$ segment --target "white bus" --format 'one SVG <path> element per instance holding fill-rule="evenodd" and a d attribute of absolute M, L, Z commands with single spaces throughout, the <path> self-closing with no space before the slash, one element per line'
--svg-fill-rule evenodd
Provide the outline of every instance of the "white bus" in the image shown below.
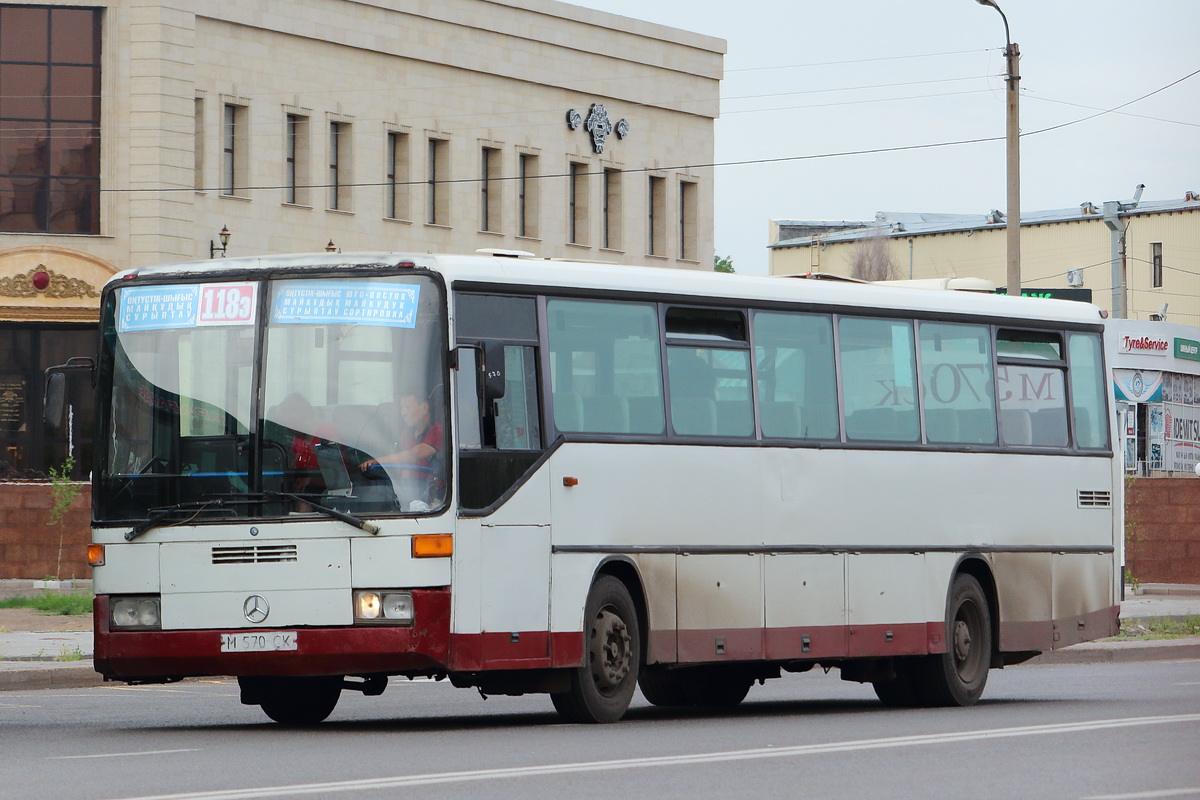
<path fill-rule="evenodd" d="M 623 716 L 637 687 L 656 705 L 733 705 L 758 681 L 821 666 L 873 687 L 888 705 L 971 705 L 981 696 L 989 669 L 1117 631 L 1122 489 L 1098 308 L 1079 303 L 486 255 L 331 254 L 207 261 L 126 271 L 112 279 L 103 293 L 93 500 L 96 669 L 109 679 L 142 684 L 199 676 L 238 676 L 242 699 L 283 724 L 324 720 L 345 689 L 380 694 L 391 676 L 444 678 L 487 694 L 547 693 L 566 720 L 609 723 Z"/>

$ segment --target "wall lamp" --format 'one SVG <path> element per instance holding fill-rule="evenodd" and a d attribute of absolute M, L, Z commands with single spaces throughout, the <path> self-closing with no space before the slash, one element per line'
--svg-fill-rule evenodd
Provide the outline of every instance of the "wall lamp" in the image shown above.
<path fill-rule="evenodd" d="M 219 247 L 210 239 L 210 259 L 214 258 L 217 252 L 221 253 L 222 258 L 226 258 L 226 253 L 231 234 L 226 225 L 218 233 L 221 244 Z"/>
<path fill-rule="evenodd" d="M 340 252 L 340 248 L 336 246 L 331 238 L 325 247 L 325 252 L 330 253 L 335 253 Z"/>

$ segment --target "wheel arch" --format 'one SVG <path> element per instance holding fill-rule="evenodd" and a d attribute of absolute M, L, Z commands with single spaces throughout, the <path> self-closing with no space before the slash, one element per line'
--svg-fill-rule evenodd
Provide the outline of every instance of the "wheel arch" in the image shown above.
<path fill-rule="evenodd" d="M 967 553 L 961 557 L 952 575 L 951 582 L 961 574 L 966 574 L 975 578 L 980 585 L 987 600 L 989 615 L 991 619 L 992 657 L 992 667 L 1001 667 L 1003 663 L 1000 652 L 1000 622 L 998 588 L 990 561 L 982 554 L 978 553 Z"/>
<path fill-rule="evenodd" d="M 601 575 L 609 575 L 621 581 L 629 592 L 637 613 L 642 658 L 644 660 L 648 651 L 649 623 L 648 603 L 643 580 L 638 566 L 626 557 L 613 555 L 606 558 L 598 564 L 592 579 L 592 585 Z"/>

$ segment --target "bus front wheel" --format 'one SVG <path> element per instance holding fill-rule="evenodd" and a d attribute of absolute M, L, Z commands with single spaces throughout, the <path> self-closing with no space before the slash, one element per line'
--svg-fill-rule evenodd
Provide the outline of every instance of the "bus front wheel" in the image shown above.
<path fill-rule="evenodd" d="M 628 590 L 620 580 L 610 575 L 603 575 L 592 586 L 585 606 L 584 627 L 584 665 L 571 671 L 570 690 L 550 695 L 555 708 L 567 722 L 606 723 L 618 721 L 627 710 L 638 682 L 638 674 L 641 657 L 640 631 L 636 610 Z"/>
<path fill-rule="evenodd" d="M 952 583 L 947 604 L 946 635 L 947 652 L 926 657 L 916 669 L 916 688 L 926 706 L 971 706 L 980 698 L 985 686 L 992 658 L 992 624 L 987 598 L 978 580 L 971 575 L 963 573 L 958 575 Z"/>
<path fill-rule="evenodd" d="M 317 677 L 239 677 L 244 702 L 259 705 L 268 717 L 279 724 L 290 726 L 314 725 L 323 721 L 331 714 L 339 699 L 343 684 L 342 676 L 321 676 Z"/>

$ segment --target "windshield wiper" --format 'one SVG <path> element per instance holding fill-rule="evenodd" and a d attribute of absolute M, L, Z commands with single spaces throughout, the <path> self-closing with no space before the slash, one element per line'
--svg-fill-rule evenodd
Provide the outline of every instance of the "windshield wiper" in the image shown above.
<path fill-rule="evenodd" d="M 306 505 L 313 510 L 329 517 L 346 523 L 373 535 L 379 534 L 380 530 L 378 526 L 363 520 L 348 513 L 314 502 L 311 498 L 293 493 L 273 491 L 264 491 L 263 496 L 286 498 Z"/>
<path fill-rule="evenodd" d="M 197 513 L 211 507 L 221 507 L 225 504 L 222 498 L 209 499 L 211 500 L 179 503 L 163 508 L 135 526 L 124 534 L 125 541 L 131 541 L 153 528 L 157 526 L 177 511 L 185 509 L 197 509 Z"/>

